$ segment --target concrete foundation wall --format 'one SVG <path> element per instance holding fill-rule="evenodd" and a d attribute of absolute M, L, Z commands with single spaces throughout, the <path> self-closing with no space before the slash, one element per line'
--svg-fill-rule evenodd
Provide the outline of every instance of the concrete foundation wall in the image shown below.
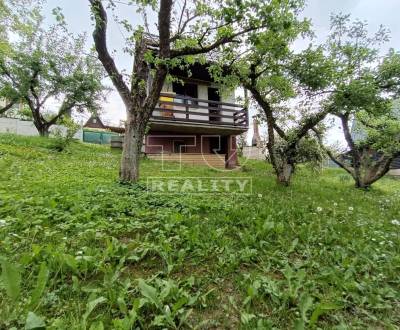
<path fill-rule="evenodd" d="M 396 176 L 400 176 L 400 169 L 393 169 L 389 171 L 388 175 Z"/>

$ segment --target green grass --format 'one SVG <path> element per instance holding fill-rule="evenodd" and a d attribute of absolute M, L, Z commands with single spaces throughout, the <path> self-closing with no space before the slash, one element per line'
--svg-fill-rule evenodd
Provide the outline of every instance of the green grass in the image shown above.
<path fill-rule="evenodd" d="M 37 329 L 46 325 L 48 329 L 133 329 L 137 328 L 256 329 L 400 329 L 400 227 L 395 220 L 400 221 L 400 181 L 389 178 L 382 179 L 369 193 L 353 189 L 353 181 L 340 170 L 325 170 L 318 175 L 304 168 L 299 169 L 292 186 L 287 188 L 277 186 L 271 170 L 264 162 L 250 162 L 240 171 L 225 173 L 205 168 L 184 167 L 179 176 L 223 177 L 250 177 L 253 181 L 253 195 L 156 195 L 146 192 L 146 176 L 177 176 L 177 172 L 162 172 L 157 161 L 143 160 L 141 169 L 142 181 L 139 185 L 121 185 L 117 181 L 120 153 L 106 147 L 74 143 L 62 154 L 53 150 L 53 141 L 46 139 L 0 135 L 0 262 L 2 266 L 2 279 L 0 283 L 0 329 L 18 328 Z"/>

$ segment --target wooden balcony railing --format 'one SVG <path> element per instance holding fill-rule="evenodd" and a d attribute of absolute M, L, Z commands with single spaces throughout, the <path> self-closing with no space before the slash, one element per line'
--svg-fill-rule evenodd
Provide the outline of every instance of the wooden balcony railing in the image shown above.
<path fill-rule="evenodd" d="M 163 120 L 185 122 L 201 123 L 213 125 L 219 125 L 232 126 L 240 128 L 248 128 L 248 111 L 241 105 L 230 103 L 194 98 L 184 96 L 165 93 L 161 93 L 159 102 L 152 114 L 152 119 Z"/>

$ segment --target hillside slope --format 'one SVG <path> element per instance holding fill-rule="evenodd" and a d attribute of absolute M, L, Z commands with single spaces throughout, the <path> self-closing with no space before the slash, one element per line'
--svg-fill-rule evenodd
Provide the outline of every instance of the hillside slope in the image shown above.
<path fill-rule="evenodd" d="M 2 279 L 0 285 L 0 328 L 20 328 L 35 321 L 47 325 L 48 329 L 129 329 L 133 328 L 264 329 L 298 329 L 316 326 L 320 328 L 397 328 L 400 323 L 400 204 L 400 180 L 385 178 L 369 192 L 355 190 L 349 177 L 340 170 L 325 170 L 320 176 L 303 167 L 297 172 L 292 188 L 278 187 L 269 167 L 261 162 L 248 162 L 240 171 L 222 172 L 206 168 L 183 167 L 182 171 L 163 171 L 159 161 L 144 160 L 141 168 L 142 182 L 136 185 L 122 185 L 116 182 L 120 153 L 101 146 L 74 143 L 62 154 L 53 150 L 51 140 L 40 138 L 23 138 L 10 135 L 0 135 L 0 260 L 2 264 Z M 177 177 L 252 178 L 253 194 L 152 194 L 145 189 L 148 176 Z"/>

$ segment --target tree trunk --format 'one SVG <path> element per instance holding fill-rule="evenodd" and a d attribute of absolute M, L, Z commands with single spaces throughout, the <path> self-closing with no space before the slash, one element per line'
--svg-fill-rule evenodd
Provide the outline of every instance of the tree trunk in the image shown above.
<path fill-rule="evenodd" d="M 37 124 L 35 122 L 35 125 L 38 131 L 40 136 L 45 137 L 49 137 L 49 127 L 45 125 Z"/>
<path fill-rule="evenodd" d="M 359 150 L 360 156 L 361 154 L 360 161 L 357 167 L 357 171 L 354 171 L 353 177 L 355 181 L 355 187 L 361 189 L 368 189 L 374 183 L 380 179 L 389 172 L 391 164 L 394 158 L 394 155 L 388 156 L 384 155 L 378 156 L 376 152 L 369 148 L 364 148 Z"/>
<path fill-rule="evenodd" d="M 279 171 L 277 171 L 277 175 L 278 183 L 284 186 L 289 186 L 291 182 L 291 179 L 294 171 L 294 167 L 292 164 L 284 163 L 279 169 Z"/>
<path fill-rule="evenodd" d="M 273 166 L 277 176 L 277 182 L 281 185 L 285 186 L 289 186 L 290 185 L 292 176 L 294 172 L 295 166 L 285 157 L 275 155 L 273 158 L 274 160 L 272 163 Z"/>
<path fill-rule="evenodd" d="M 124 138 L 122 155 L 120 173 L 120 181 L 128 183 L 136 183 L 139 179 L 139 166 L 140 162 L 141 150 L 143 145 L 144 131 L 144 125 L 141 121 L 136 118 L 134 118 L 132 114 L 128 112 L 128 118 L 126 122 L 125 133 Z"/>
<path fill-rule="evenodd" d="M 370 188 L 371 184 L 367 184 L 369 183 L 362 181 L 364 180 L 360 180 L 360 178 L 355 178 L 355 187 L 358 189 L 364 189 L 366 190 Z"/>

